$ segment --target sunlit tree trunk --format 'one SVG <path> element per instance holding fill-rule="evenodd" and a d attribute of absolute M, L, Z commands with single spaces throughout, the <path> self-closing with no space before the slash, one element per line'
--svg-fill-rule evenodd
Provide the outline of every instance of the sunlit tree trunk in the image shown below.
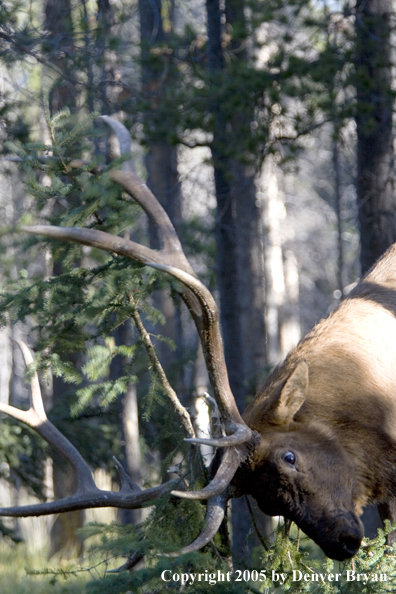
<path fill-rule="evenodd" d="M 299 280 L 298 267 L 295 255 L 290 249 L 285 249 L 285 229 L 287 217 L 283 194 L 278 182 L 278 167 L 272 158 L 268 157 L 266 161 L 260 181 L 262 201 L 263 225 L 266 230 L 265 240 L 266 302 L 266 320 L 268 361 L 271 366 L 275 365 L 286 356 L 290 349 L 296 345 L 301 336 L 301 332 L 299 316 Z"/>

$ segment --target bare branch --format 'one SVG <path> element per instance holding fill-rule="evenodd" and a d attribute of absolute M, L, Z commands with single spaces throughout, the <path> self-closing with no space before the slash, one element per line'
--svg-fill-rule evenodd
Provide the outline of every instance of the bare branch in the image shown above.
<path fill-rule="evenodd" d="M 158 358 L 150 337 L 144 326 L 132 295 L 130 295 L 129 299 L 132 306 L 132 316 L 135 322 L 137 328 L 145 346 L 148 356 L 155 373 L 164 389 L 166 394 L 180 418 L 185 431 L 190 439 L 195 437 L 195 432 L 189 414 L 178 398 L 176 393 L 171 386 L 168 380 L 161 364 Z"/>

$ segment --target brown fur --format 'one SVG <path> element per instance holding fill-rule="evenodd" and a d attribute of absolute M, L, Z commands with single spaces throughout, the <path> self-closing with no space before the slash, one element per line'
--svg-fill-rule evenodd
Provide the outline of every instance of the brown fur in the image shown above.
<path fill-rule="evenodd" d="M 239 481 L 246 491 L 252 492 L 263 511 L 272 515 L 280 513 L 296 521 L 332 558 L 343 559 L 353 555 L 359 547 L 362 536 L 362 527 L 359 518 L 366 503 L 381 503 L 381 509 L 395 509 L 396 479 L 396 244 L 383 257 L 330 316 L 320 322 L 289 354 L 284 362 L 276 367 L 255 399 L 245 412 L 244 419 L 250 427 L 260 432 L 261 438 L 247 472 L 240 472 Z M 298 461 L 291 465 L 282 458 L 291 451 Z"/>

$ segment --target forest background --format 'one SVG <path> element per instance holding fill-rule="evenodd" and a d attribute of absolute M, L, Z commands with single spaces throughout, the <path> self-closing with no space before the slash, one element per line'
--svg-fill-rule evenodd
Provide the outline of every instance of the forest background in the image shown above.
<path fill-rule="evenodd" d="M 268 372 L 298 340 L 349 292 L 356 281 L 395 240 L 394 141 L 393 3 L 385 0 L 346 2 L 204 0 L 112 0 L 32 0 L 0 2 L 1 130 L 1 268 L 0 400 L 25 408 L 29 395 L 22 358 L 13 339 L 22 339 L 35 349 L 35 367 L 40 370 L 45 404 L 51 418 L 87 458 L 99 485 L 108 489 L 118 481 L 111 455 L 118 456 L 137 485 L 152 486 L 193 462 L 196 479 L 203 481 L 211 450 L 188 450 L 174 407 L 166 400 L 164 387 L 153 370 L 124 298 L 132 290 L 170 382 L 203 435 L 208 433 L 208 381 L 194 328 L 169 279 L 93 249 L 27 239 L 18 227 L 42 221 L 65 225 L 90 225 L 158 247 L 156 231 L 105 175 L 73 175 L 64 166 L 70 159 L 85 158 L 108 168 L 122 166 L 117 144 L 97 116 L 112 115 L 129 129 L 132 139 L 131 150 L 138 171 L 169 214 L 196 273 L 214 293 L 219 304 L 226 360 L 233 394 L 242 412 Z M 51 582 L 69 576 L 68 587 L 82 575 L 89 591 L 96 592 L 160 591 L 168 586 L 156 581 L 163 566 L 154 552 L 187 543 L 196 536 L 203 514 L 201 503 L 172 503 L 151 510 L 75 512 L 54 518 L 1 522 L 6 567 L 15 555 L 39 557 L 57 559 Z M 276 536 L 276 524 L 242 499 L 234 501 L 230 513 L 231 546 L 225 534 L 210 549 L 178 563 L 191 567 L 237 566 L 259 568 L 321 557 L 312 544 Z M 63 497 L 70 492 L 72 477 L 67 467 L 31 432 L 2 417 L 0 440 L 2 501 L 20 504 L 34 496 L 42 499 Z M 36 576 L 28 587 L 42 592 L 52 584 Z M 384 562 L 382 542 L 375 545 L 379 562 Z M 105 570 L 123 565 L 125 569 L 113 575 Z M 81 559 L 71 567 L 66 559 Z"/>

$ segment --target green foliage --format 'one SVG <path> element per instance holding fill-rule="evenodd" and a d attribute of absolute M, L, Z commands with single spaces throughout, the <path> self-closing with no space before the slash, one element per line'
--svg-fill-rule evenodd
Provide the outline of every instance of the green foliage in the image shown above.
<path fill-rule="evenodd" d="M 89 572 L 80 572 L 72 576 L 61 575 L 61 571 L 55 576 L 51 574 L 50 578 L 46 575 L 39 575 L 40 568 L 45 568 L 49 563 L 44 551 L 39 551 L 35 549 L 28 549 L 27 545 L 22 543 L 14 547 L 7 538 L 0 543 L 0 558 L 1 592 L 3 594 L 44 594 L 81 594 L 84 590 L 84 585 L 88 581 L 90 576 Z"/>
<path fill-rule="evenodd" d="M 56 275 L 46 280 L 28 278 L 23 270 L 17 279 L 10 279 L 0 296 L 0 307 L 4 321 L 24 321 L 29 315 L 35 319 L 38 336 L 38 351 L 48 350 L 39 359 L 41 368 L 50 363 L 55 374 L 64 378 L 68 382 L 77 382 L 81 379 L 80 375 L 73 372 L 69 363 L 62 360 L 60 354 L 85 349 L 86 340 L 98 340 L 129 319 L 131 311 L 128 295 L 133 293 L 137 301 L 146 299 L 155 287 L 155 274 L 150 273 L 146 282 L 141 268 L 122 258 L 113 258 L 96 250 L 90 251 L 90 268 L 80 266 L 85 253 L 82 247 L 75 244 L 47 241 L 46 245 L 51 248 L 51 258 Z M 48 121 L 53 141 L 52 147 L 36 144 L 19 148 L 19 154 L 23 157 L 28 177 L 27 189 L 36 198 L 35 205 L 37 215 L 52 224 L 66 226 L 79 226 L 83 225 L 116 234 L 132 229 L 138 208 L 125 200 L 120 189 L 109 181 L 106 167 L 98 174 L 89 173 L 84 167 L 73 170 L 67 164 L 72 158 L 78 158 L 77 145 L 80 151 L 86 149 L 85 137 L 88 131 L 87 127 L 94 116 L 87 118 L 69 131 L 58 130 L 59 125 L 71 124 L 69 114 L 64 111 Z M 34 245 L 43 250 L 43 243 L 36 238 L 20 242 L 20 249 L 32 249 Z M 160 314 L 144 304 L 145 313 L 151 320 L 158 319 Z M 49 186 L 41 182 L 36 170 L 42 171 L 52 180 Z M 49 149 L 55 155 L 43 164 L 38 158 Z M 117 355 L 132 356 L 113 349 L 112 357 Z M 90 350 L 91 357 L 97 357 L 98 350 Z M 93 380 L 93 369 L 86 368 Z"/>
<path fill-rule="evenodd" d="M 394 591 L 396 582 L 395 550 L 385 544 L 385 538 L 392 528 L 389 524 L 374 540 L 365 543 L 354 559 L 342 563 L 326 559 L 312 542 L 293 527 L 285 535 L 285 524 L 279 524 L 273 544 L 254 567 L 231 570 L 226 558 L 222 557 L 219 537 L 202 552 L 175 557 L 158 556 L 158 549 L 170 553 L 191 540 L 202 521 L 202 505 L 198 502 L 174 500 L 170 508 L 164 508 L 166 499 L 161 501 L 141 527 L 90 524 L 80 531 L 88 543 L 93 540 L 88 552 L 88 557 L 82 566 L 47 569 L 36 573 L 70 579 L 91 569 L 91 580 L 84 590 L 84 594 L 125 594 L 132 591 L 136 594 L 142 594 L 148 591 L 167 592 L 171 589 L 179 589 L 182 585 L 195 594 L 205 594 L 212 591 L 238 594 L 242 592 L 284 594 L 380 594 Z M 121 559 L 138 560 L 144 557 L 145 561 L 144 567 L 137 566 L 130 570 L 125 566 L 115 573 L 113 568 L 123 564 Z M 103 560 L 99 565 L 94 560 L 98 558 Z"/>
<path fill-rule="evenodd" d="M 35 360 L 28 373 L 51 371 L 54 378 L 61 378 L 64 386 L 62 399 L 56 399 L 50 416 L 61 431 L 70 439 L 93 466 L 113 465 L 112 456 L 122 457 L 118 414 L 119 402 L 131 384 L 143 377 L 141 406 L 148 423 L 154 409 L 162 406 L 168 424 L 156 423 L 156 443 L 171 434 L 182 437 L 169 406 L 164 406 L 163 388 L 150 367 L 146 352 L 136 331 L 129 344 L 116 344 L 115 333 L 119 327 L 129 323 L 135 303 L 151 330 L 164 321 L 164 317 L 150 302 L 152 292 L 157 289 L 172 286 L 163 274 L 120 257 L 115 257 L 94 249 L 86 250 L 77 244 L 50 241 L 13 234 L 3 235 L 3 241 L 15 246 L 17 274 L 13 271 L 0 290 L 0 323 L 29 322 L 31 336 L 35 338 Z M 51 117 L 45 111 L 51 142 L 50 146 L 39 143 L 9 145 L 10 150 L 22 157 L 27 189 L 34 198 L 27 213 L 22 213 L 20 221 L 26 224 L 39 220 L 62 226 L 82 226 L 115 234 L 133 233 L 141 212 L 108 177 L 110 168 L 120 166 L 121 159 L 108 166 L 93 161 L 79 163 L 79 167 L 71 167 L 70 162 L 94 150 L 94 144 L 86 140 L 92 132 L 90 127 L 95 114 L 80 121 L 65 109 Z M 29 474 L 25 465 L 34 443 L 25 440 L 30 433 L 7 424 L 0 441 L 5 462 L 40 495 L 44 450 L 39 447 Z M 121 360 L 122 372 L 112 373 L 113 364 Z M 175 346 L 165 338 L 153 335 L 153 340 L 168 342 L 169 348 Z M 41 266 L 29 266 L 32 256 L 41 262 Z"/>
<path fill-rule="evenodd" d="M 44 500 L 43 490 L 44 466 L 45 455 L 47 448 L 42 439 L 33 431 L 20 424 L 17 425 L 8 418 L 3 415 L 0 419 L 0 477 L 9 480 L 12 484 L 17 485 L 21 483 L 29 489 L 32 494 Z M 0 532 L 4 533 L 0 527 Z"/>
<path fill-rule="evenodd" d="M 370 541 L 366 541 L 353 559 L 342 563 L 326 558 L 309 539 L 293 528 L 286 536 L 284 524 L 278 527 L 274 545 L 263 554 L 263 564 L 266 569 L 267 580 L 265 586 L 275 588 L 275 592 L 287 592 L 291 594 L 309 593 L 314 594 L 374 594 L 394 591 L 396 583 L 395 556 L 395 549 L 386 545 L 386 535 L 390 533 L 393 527 L 387 522 L 384 530 L 379 530 L 378 537 Z M 278 587 L 283 580 L 282 587 Z"/>

